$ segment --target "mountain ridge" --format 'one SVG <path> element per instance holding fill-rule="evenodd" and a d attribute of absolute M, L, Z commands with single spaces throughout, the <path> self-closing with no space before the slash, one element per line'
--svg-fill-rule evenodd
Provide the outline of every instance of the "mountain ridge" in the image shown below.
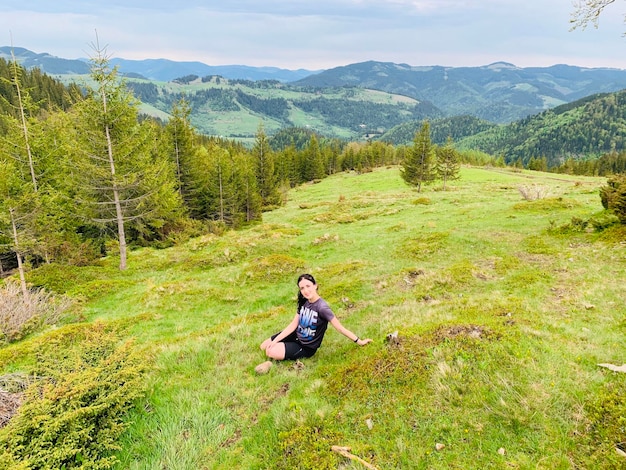
<path fill-rule="evenodd" d="M 197 61 L 176 61 L 162 58 L 152 59 L 133 60 L 120 58 L 110 58 L 110 64 L 118 66 L 120 74 L 137 74 L 146 79 L 157 81 L 170 81 L 186 75 L 196 75 L 200 76 L 217 75 L 232 79 L 261 80 L 277 80 L 281 82 L 295 81 L 311 74 L 320 72 L 302 69 L 291 70 L 268 66 L 258 67 L 243 65 L 221 65 L 213 66 Z M 67 59 L 54 56 L 46 52 L 38 53 L 19 47 L 1 46 L 0 51 L 0 57 L 11 61 L 11 51 L 15 54 L 16 59 L 24 68 L 40 67 L 43 72 L 54 75 L 80 74 L 89 74 L 89 58 Z"/>
<path fill-rule="evenodd" d="M 450 116 L 469 114 L 479 118 L 499 123 L 510 122 L 598 93 L 619 91 L 626 88 L 626 70 L 605 68 L 585 68 L 561 64 L 545 67 L 522 68 L 506 62 L 496 62 L 487 66 L 475 67 L 413 66 L 388 62 L 367 61 L 334 68 L 304 78 L 294 83 L 300 86 L 323 87 L 359 86 L 407 96 L 422 101 L 428 101 Z"/>

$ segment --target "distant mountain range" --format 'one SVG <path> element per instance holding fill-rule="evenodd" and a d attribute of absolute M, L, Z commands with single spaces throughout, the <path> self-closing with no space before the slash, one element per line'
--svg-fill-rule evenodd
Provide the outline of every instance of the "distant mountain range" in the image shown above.
<path fill-rule="evenodd" d="M 439 66 L 419 67 L 402 64 L 370 61 L 334 68 L 302 79 L 295 83 L 302 86 L 321 87 L 359 86 L 407 96 L 423 101 L 428 101 L 449 116 L 469 115 L 499 123 L 510 122 L 598 93 L 619 91 L 626 88 L 626 70 L 603 68 L 586 68 L 564 65 L 545 67 L 519 68 L 512 64 L 501 62 L 479 67 L 445 67 Z"/>
<path fill-rule="evenodd" d="M 508 162 L 544 159 L 552 166 L 560 165 L 567 159 L 583 159 L 626 150 L 626 70 L 599 68 L 592 69 L 562 65 L 543 68 L 520 68 L 508 63 L 497 63 L 482 67 L 422 67 L 370 61 L 309 74 L 303 78 L 284 82 L 275 76 L 267 80 L 273 69 L 238 66 L 224 67 L 206 75 L 193 64 L 162 60 L 128 61 L 133 67 L 126 70 L 127 86 L 140 102 L 140 112 L 166 121 L 174 105 L 183 97 L 190 104 L 192 125 L 203 135 L 224 137 L 253 145 L 260 123 L 269 136 L 284 135 L 283 142 L 289 142 L 294 133 L 305 135 L 313 132 L 326 138 L 337 138 L 348 141 L 382 140 L 397 145 L 411 145 L 415 133 L 426 119 L 430 121 L 432 141 L 442 145 L 450 136 L 459 148 L 483 151 L 492 155 L 501 155 Z M 24 49 L 13 48 L 13 53 L 25 68 L 39 67 L 49 75 L 45 78 L 68 84 L 84 78 L 89 72 L 89 61 L 52 58 L 49 54 L 36 54 Z M 148 79 L 144 76 L 166 71 L 173 79 L 166 81 Z M 11 59 L 11 48 L 0 48 L 0 59 Z"/>
<path fill-rule="evenodd" d="M 133 78 L 169 82 L 179 78 L 219 76 L 227 79 L 256 81 L 273 80 L 303 89 L 353 87 L 367 88 L 416 99 L 422 103 L 429 103 L 447 116 L 469 115 L 496 123 L 508 123 L 594 94 L 619 91 L 626 88 L 626 70 L 606 68 L 587 68 L 565 65 L 521 68 L 505 62 L 476 67 L 416 66 L 384 62 L 368 61 L 320 71 L 302 70 L 289 70 L 272 67 L 251 67 L 243 65 L 210 66 L 199 62 L 180 62 L 164 59 L 131 60 L 112 58 L 111 64 L 119 67 L 120 73 Z M 27 68 L 39 67 L 49 75 L 89 74 L 88 59 L 63 59 L 44 53 L 35 53 L 23 48 L 13 48 L 0 46 L 0 57 L 10 60 L 12 49 L 19 63 Z"/>
<path fill-rule="evenodd" d="M 255 81 L 264 80 L 276 80 L 280 82 L 296 81 L 317 72 L 302 69 L 290 70 L 273 67 L 253 67 L 242 65 L 211 66 L 200 62 L 182 62 L 163 59 L 130 60 L 117 58 L 111 58 L 110 62 L 113 66 L 117 66 L 121 74 L 156 81 L 170 81 L 184 76 L 195 75 L 200 77 L 214 75 L 232 79 L 243 79 Z M 47 53 L 36 53 L 24 48 L 4 46 L 0 48 L 0 57 L 11 61 L 11 50 L 19 63 L 26 68 L 38 67 L 48 75 L 89 74 L 89 58 L 66 59 L 53 56 Z"/>

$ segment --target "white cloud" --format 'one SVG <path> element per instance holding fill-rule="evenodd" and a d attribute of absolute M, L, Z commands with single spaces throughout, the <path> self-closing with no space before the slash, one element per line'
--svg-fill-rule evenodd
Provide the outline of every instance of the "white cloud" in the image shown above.
<path fill-rule="evenodd" d="M 497 61 L 508 61 L 520 66 L 541 66 L 563 63 L 576 65 L 626 68 L 623 16 L 614 13 L 601 17 L 600 28 L 570 32 L 571 0 L 386 0 L 272 0 L 188 1 L 182 4 L 160 0 L 125 1 L 111 0 L 104 2 L 27 0 L 18 4 L 0 6 L 0 30 L 6 31 L 5 44 L 9 44 L 11 31 L 14 45 L 69 58 L 84 57 L 95 38 L 95 30 L 114 56 L 135 59 L 164 57 L 176 60 L 196 60 L 215 65 L 222 64 L 270 65 L 291 68 L 319 69 L 368 60 L 377 60 L 420 65 L 447 65 L 454 66 L 483 65 Z"/>

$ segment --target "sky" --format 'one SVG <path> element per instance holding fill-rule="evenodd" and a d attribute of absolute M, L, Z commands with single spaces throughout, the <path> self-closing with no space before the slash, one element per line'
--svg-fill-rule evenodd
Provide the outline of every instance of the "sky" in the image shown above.
<path fill-rule="evenodd" d="M 372 60 L 419 66 L 437 65 L 455 67 L 480 66 L 502 61 L 521 67 L 543 67 L 559 64 L 626 69 L 626 0 L 617 0 L 602 12 L 598 25 L 572 31 L 570 20 L 575 7 L 572 0 L 188 0 L 179 3 L 172 0 L 78 0 L 20 0 L 15 2 L 4 1 L 0 6 L 0 46 L 23 47 L 32 51 L 69 59 L 93 57 L 96 40 L 110 57 L 137 60 L 163 58 L 178 61 L 198 61 L 210 65 L 229 65 L 268 66 L 290 69 L 320 70 Z"/>

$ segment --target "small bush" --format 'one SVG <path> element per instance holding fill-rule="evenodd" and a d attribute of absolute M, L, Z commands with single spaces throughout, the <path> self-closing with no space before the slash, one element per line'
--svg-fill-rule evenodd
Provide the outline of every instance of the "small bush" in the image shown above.
<path fill-rule="evenodd" d="M 546 198 L 549 194 L 549 188 L 541 185 L 534 184 L 530 185 L 522 185 L 518 186 L 518 190 L 525 201 L 532 201 Z"/>
<path fill-rule="evenodd" d="M 106 278 L 106 275 L 100 267 L 95 265 L 78 267 L 78 266 L 61 265 L 52 263 L 54 264 L 46 264 L 28 272 L 27 275 L 27 282 L 35 287 L 42 288 L 60 294 L 68 294 L 74 290 L 78 284 L 82 284 L 99 279 Z"/>
<path fill-rule="evenodd" d="M 430 205 L 432 201 L 431 200 L 430 198 L 426 197 L 420 197 L 412 201 L 412 204 L 415 205 Z"/>
<path fill-rule="evenodd" d="M 30 290 L 27 297 L 24 296 L 19 285 L 14 282 L 8 282 L 0 288 L 0 341 L 7 343 L 19 340 L 29 333 L 35 331 L 43 326 L 57 323 L 71 304 L 68 298 L 61 297 L 55 297 L 50 293 L 43 290 L 36 291 Z"/>
<path fill-rule="evenodd" d="M 578 468 L 624 468 L 625 458 L 617 453 L 616 449 L 624 450 L 626 446 L 626 398 L 623 391 L 626 386 L 626 377 L 622 374 L 614 374 L 597 396 L 591 398 L 590 402 L 586 404 L 587 420 L 585 427 L 580 434 L 580 445 L 578 449 L 581 461 Z"/>
<path fill-rule="evenodd" d="M 600 232 L 605 230 L 619 223 L 619 219 L 614 214 L 610 213 L 604 213 L 594 217 L 588 222 L 591 224 L 595 231 Z"/>
<path fill-rule="evenodd" d="M 578 202 L 560 197 L 545 197 L 545 198 L 516 204 L 512 207 L 516 210 L 521 210 L 529 212 L 550 212 L 558 210 L 566 210 L 571 209 L 580 205 Z"/>
<path fill-rule="evenodd" d="M 449 235 L 447 232 L 435 232 L 431 233 L 422 233 L 411 239 L 404 242 L 397 250 L 401 257 L 405 257 L 409 256 L 418 259 L 423 259 L 443 249 L 447 242 Z"/>
<path fill-rule="evenodd" d="M 556 234 L 565 234 L 582 232 L 586 231 L 586 230 L 590 223 L 589 221 L 582 219 L 578 217 L 572 217 L 570 222 L 565 224 L 560 225 L 556 225 L 556 222 L 551 222 L 551 225 L 549 229 L 549 233 Z"/>
<path fill-rule="evenodd" d="M 626 175 L 619 174 L 608 179 L 607 186 L 602 187 L 600 190 L 600 196 L 602 204 L 604 208 L 612 211 L 618 218 L 621 224 L 626 224 Z"/>
<path fill-rule="evenodd" d="M 124 417 L 136 399 L 143 395 L 144 374 L 148 369 L 148 356 L 129 342 L 119 345 L 119 335 L 100 324 L 84 326 L 72 325 L 42 339 L 37 348 L 37 364 L 26 373 L 33 378 L 32 383 L 23 393 L 21 406 L 5 427 L 0 430 L 0 469 L 109 469 L 118 462 L 113 453 L 118 450 L 117 440 L 126 427 Z"/>

